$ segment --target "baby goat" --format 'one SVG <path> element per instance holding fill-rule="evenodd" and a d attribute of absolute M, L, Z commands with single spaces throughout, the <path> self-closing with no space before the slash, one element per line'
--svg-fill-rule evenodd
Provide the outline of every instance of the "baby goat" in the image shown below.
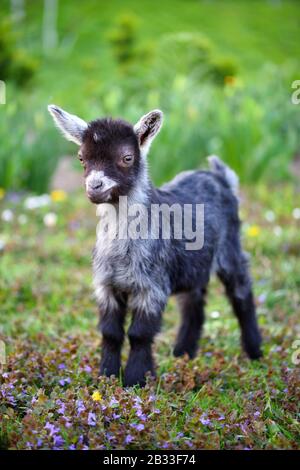
<path fill-rule="evenodd" d="M 173 232 L 169 238 L 161 236 L 161 219 L 154 221 L 152 226 L 159 225 L 160 237 L 109 237 L 106 230 L 99 231 L 93 257 L 94 287 L 100 313 L 100 326 L 103 337 L 100 374 L 119 376 L 121 366 L 121 349 L 124 337 L 124 321 L 127 310 L 132 312 L 132 321 L 128 331 L 130 352 L 124 375 L 124 383 L 128 386 L 136 384 L 144 385 L 147 372 L 154 374 L 154 366 L 151 349 L 154 337 L 160 329 L 162 315 L 169 296 L 175 293 L 178 297 L 182 320 L 174 351 L 175 356 L 188 354 L 190 358 L 194 358 L 204 319 L 204 307 L 206 290 L 212 270 L 216 272 L 223 284 L 240 326 L 243 347 L 251 359 L 259 359 L 261 339 L 256 318 L 255 307 L 247 265 L 247 258 L 241 248 L 239 229 L 238 204 L 236 196 L 238 181 L 236 174 L 216 157 L 210 157 L 211 171 L 191 171 L 180 173 L 170 182 L 158 189 L 151 184 L 147 169 L 147 156 L 151 143 L 160 130 L 163 116 L 161 111 L 155 110 L 142 117 L 134 127 L 123 120 L 99 119 L 88 123 L 52 104 L 48 108 L 56 124 L 67 138 L 80 146 L 79 157 L 84 169 L 87 197 L 100 208 L 100 214 L 107 218 L 107 212 L 101 210 L 109 202 L 118 212 L 121 196 L 127 196 L 128 206 L 143 204 L 144 209 L 140 221 L 148 215 L 152 204 L 178 205 L 181 209 L 186 203 L 194 207 L 200 203 L 204 205 L 204 246 L 194 250 L 186 249 L 187 238 L 175 238 Z M 189 217 L 195 222 L 195 209 Z M 174 219 L 170 225 L 174 228 Z"/>

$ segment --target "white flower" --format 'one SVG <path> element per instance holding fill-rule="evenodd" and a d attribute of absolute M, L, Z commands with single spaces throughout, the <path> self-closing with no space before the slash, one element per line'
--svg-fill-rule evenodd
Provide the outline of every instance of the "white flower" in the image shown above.
<path fill-rule="evenodd" d="M 274 227 L 274 232 L 275 236 L 279 237 L 282 233 L 282 229 L 281 227 L 277 225 L 277 226 Z"/>
<path fill-rule="evenodd" d="M 2 220 L 6 222 L 11 222 L 13 220 L 14 216 L 13 212 L 9 209 L 5 209 L 2 213 Z"/>
<path fill-rule="evenodd" d="M 57 215 L 55 213 L 51 212 L 45 215 L 43 219 L 44 223 L 47 227 L 52 227 L 56 225 L 57 221 Z"/>
<path fill-rule="evenodd" d="M 275 218 L 275 215 L 273 211 L 269 210 L 267 211 L 266 211 L 265 215 L 265 219 L 269 222 L 274 222 Z"/>
<path fill-rule="evenodd" d="M 37 196 L 31 196 L 25 199 L 24 204 L 24 206 L 25 208 L 30 210 L 49 205 L 51 201 L 51 197 L 47 194 L 43 194 L 45 195 Z"/>
<path fill-rule="evenodd" d="M 220 313 L 217 311 L 213 311 L 212 313 L 211 311 L 211 315 L 210 313 L 211 318 L 216 319 L 220 317 Z"/>
<path fill-rule="evenodd" d="M 296 220 L 300 219 L 300 208 L 295 208 L 292 213 L 292 214 L 295 220 L 296 218 Z"/>
<path fill-rule="evenodd" d="M 18 220 L 19 224 L 23 225 L 27 223 L 28 219 L 26 215 L 24 214 L 20 214 L 18 218 Z"/>
<path fill-rule="evenodd" d="M 267 298 L 267 294 L 265 293 L 263 293 L 259 295 L 258 298 L 257 297 L 259 303 L 261 304 L 265 303 L 265 302 Z"/>

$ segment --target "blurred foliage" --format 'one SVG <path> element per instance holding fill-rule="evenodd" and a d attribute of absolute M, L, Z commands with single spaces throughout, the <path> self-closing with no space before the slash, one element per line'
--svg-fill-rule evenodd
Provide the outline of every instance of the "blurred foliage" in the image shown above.
<path fill-rule="evenodd" d="M 18 35 L 12 28 L 11 22 L 7 19 L 0 18 L 0 76 L 2 80 L 11 80 L 19 86 L 25 86 L 33 76 L 35 74 L 37 67 L 37 61 L 22 48 L 18 47 L 17 42 Z"/>
<path fill-rule="evenodd" d="M 128 68 L 135 63 L 139 67 L 145 62 L 147 62 L 152 56 L 152 51 L 150 46 L 146 44 L 139 44 L 138 31 L 139 20 L 134 14 L 124 14 L 117 18 L 114 26 L 107 35 L 108 40 L 112 47 L 116 61 L 120 66 L 122 70 L 128 72 Z"/>
<path fill-rule="evenodd" d="M 150 154 L 150 167 L 156 183 L 161 183 L 183 169 L 201 166 L 207 154 L 217 153 L 238 172 L 244 182 L 254 182 L 262 178 L 272 181 L 291 177 L 288 166 L 300 150 L 299 107 L 291 105 L 291 85 L 299 70 L 295 45 L 297 41 L 299 12 L 294 2 L 288 1 L 276 5 L 267 1 L 255 2 L 255 8 L 244 0 L 235 3 L 234 10 L 230 1 L 190 2 L 183 4 L 182 0 L 164 0 L 157 15 L 150 0 L 127 0 L 125 8 L 122 0 L 115 0 L 101 8 L 101 2 L 89 0 L 75 8 L 70 0 L 59 3 L 58 30 L 60 41 L 56 50 L 46 58 L 41 55 L 42 6 L 26 2 L 26 16 L 18 25 L 18 33 L 22 38 L 22 49 L 31 57 L 32 53 L 40 59 L 33 88 L 20 89 L 19 73 L 26 82 L 26 73 L 14 71 L 12 77 L 5 78 L 15 67 L 15 57 L 20 53 L 20 42 L 10 26 L 1 37 L 0 59 L 4 55 L 7 72 L 0 74 L 7 83 L 7 105 L 0 107 L 0 118 L 3 124 L 0 129 L 0 187 L 16 189 L 24 188 L 40 192 L 47 189 L 58 159 L 62 155 L 76 152 L 74 145 L 64 141 L 55 129 L 46 108 L 51 101 L 88 120 L 107 115 L 124 118 L 134 123 L 143 114 L 152 108 L 161 107 L 165 114 L 165 125 Z M 10 15 L 9 4 L 6 0 L 5 21 Z M 267 15 L 269 19 L 268 25 L 263 20 Z"/>
<path fill-rule="evenodd" d="M 121 65 L 126 65 L 130 63 L 136 56 L 136 46 L 137 18 L 132 15 L 123 15 L 118 19 L 114 28 L 108 35 L 107 37 L 113 48 L 116 59 Z"/>
<path fill-rule="evenodd" d="M 218 57 L 215 48 L 210 40 L 204 35 L 200 33 L 181 32 L 163 35 L 157 47 L 157 55 L 154 73 L 159 81 L 169 80 L 174 77 L 174 70 L 178 74 L 191 78 L 200 84 L 206 79 L 211 81 L 220 85 L 224 85 L 224 80 L 226 76 L 235 76 L 237 72 L 237 64 L 233 59 L 222 57 Z"/>
<path fill-rule="evenodd" d="M 55 169 L 62 147 L 62 143 L 55 138 L 57 131 L 47 117 L 43 108 L 31 99 L 31 105 L 27 102 L 25 107 L 22 101 L 23 95 L 15 88 L 8 87 L 7 93 L 11 96 L 15 97 L 14 101 L 8 102 L 4 109 L 6 118 L 2 120 L 0 131 L 0 139 L 6 144 L 0 146 L 0 186 L 4 188 L 13 188 L 14 190 L 31 189 L 39 193 L 44 192 Z"/>

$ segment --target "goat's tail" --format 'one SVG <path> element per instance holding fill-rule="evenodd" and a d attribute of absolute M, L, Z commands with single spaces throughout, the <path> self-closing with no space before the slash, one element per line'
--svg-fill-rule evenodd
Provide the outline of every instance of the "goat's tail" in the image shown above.
<path fill-rule="evenodd" d="M 221 159 L 218 156 L 212 155 L 207 158 L 209 163 L 210 168 L 212 172 L 221 176 L 224 178 L 230 187 L 233 193 L 236 197 L 238 197 L 239 187 L 239 179 L 237 175 L 229 166 L 225 165 Z"/>

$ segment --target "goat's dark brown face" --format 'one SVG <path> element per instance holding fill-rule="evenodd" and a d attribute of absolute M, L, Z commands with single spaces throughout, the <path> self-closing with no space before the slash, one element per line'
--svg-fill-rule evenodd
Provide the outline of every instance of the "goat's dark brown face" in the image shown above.
<path fill-rule="evenodd" d="M 100 119 L 87 123 L 76 116 L 68 113 L 55 105 L 50 105 L 48 108 L 57 126 L 63 133 L 65 137 L 80 146 L 78 156 L 84 168 L 86 191 L 89 198 L 92 202 L 98 204 L 104 202 L 116 202 L 120 196 L 128 196 L 142 177 L 142 171 L 145 167 L 145 159 L 152 141 L 161 128 L 163 116 L 161 110 L 154 110 L 143 116 L 134 126 L 122 120 Z"/>
<path fill-rule="evenodd" d="M 140 165 L 140 151 L 137 137 L 132 126 L 124 121 L 108 119 L 103 119 L 90 122 L 83 135 L 82 143 L 78 155 L 84 169 L 85 183 L 87 195 L 93 203 L 114 202 L 118 200 L 119 196 L 123 196 L 128 195 L 136 183 L 139 175 Z"/>

